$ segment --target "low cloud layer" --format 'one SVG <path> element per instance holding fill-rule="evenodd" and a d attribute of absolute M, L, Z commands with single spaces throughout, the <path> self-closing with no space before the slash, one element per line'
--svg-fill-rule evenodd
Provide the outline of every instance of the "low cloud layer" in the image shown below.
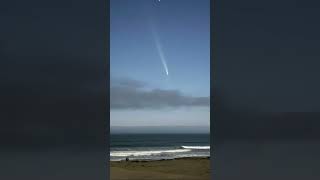
<path fill-rule="evenodd" d="M 174 108 L 186 106 L 209 106 L 210 102 L 210 97 L 194 97 L 185 95 L 179 91 L 175 90 L 169 90 L 157 89 L 147 90 L 143 88 L 146 87 L 146 84 L 142 82 L 129 79 L 111 79 L 110 96 L 110 105 L 111 109 L 134 109 L 157 108 L 164 108 L 169 107 Z"/>

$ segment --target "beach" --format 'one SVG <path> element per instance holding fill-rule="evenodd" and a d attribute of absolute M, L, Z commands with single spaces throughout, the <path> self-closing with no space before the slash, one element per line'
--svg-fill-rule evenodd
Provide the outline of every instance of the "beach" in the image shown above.
<path fill-rule="evenodd" d="M 210 180 L 210 151 L 209 134 L 111 134 L 110 165 L 111 180 Z"/>
<path fill-rule="evenodd" d="M 158 180 L 210 180 L 210 157 L 205 158 L 195 157 L 189 157 L 187 158 L 180 158 L 169 160 L 142 161 L 116 161 L 110 162 L 110 168 L 111 180 Z"/>

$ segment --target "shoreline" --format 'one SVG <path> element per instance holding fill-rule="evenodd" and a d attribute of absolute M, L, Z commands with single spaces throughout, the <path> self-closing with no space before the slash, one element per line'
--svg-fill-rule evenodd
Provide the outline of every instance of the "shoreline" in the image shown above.
<path fill-rule="evenodd" d="M 148 179 L 169 180 L 177 179 L 194 180 L 210 180 L 210 157 L 180 157 L 182 158 L 168 159 L 154 160 L 148 161 L 143 160 L 117 161 L 110 161 L 110 168 L 111 180 L 121 180 L 125 179 L 130 180 L 144 180 Z"/>
<path fill-rule="evenodd" d="M 118 163 L 123 162 L 146 162 L 161 161 L 167 161 L 176 160 L 191 159 L 206 159 L 210 160 L 210 156 L 201 156 L 197 157 L 180 157 L 168 159 L 149 159 L 151 160 L 145 159 L 138 159 L 130 160 L 130 159 L 129 157 L 129 161 L 124 160 L 112 161 L 111 160 L 109 161 L 110 163 L 113 162 L 120 162 Z"/>

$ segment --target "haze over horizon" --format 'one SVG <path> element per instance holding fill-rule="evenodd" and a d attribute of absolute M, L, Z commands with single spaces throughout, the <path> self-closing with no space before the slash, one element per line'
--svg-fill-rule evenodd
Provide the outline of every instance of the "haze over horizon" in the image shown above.
<path fill-rule="evenodd" d="M 110 129 L 111 134 L 128 134 L 132 133 L 137 134 L 163 134 L 161 133 L 169 134 L 167 133 L 174 134 L 206 134 L 210 133 L 210 126 L 111 126 Z"/>

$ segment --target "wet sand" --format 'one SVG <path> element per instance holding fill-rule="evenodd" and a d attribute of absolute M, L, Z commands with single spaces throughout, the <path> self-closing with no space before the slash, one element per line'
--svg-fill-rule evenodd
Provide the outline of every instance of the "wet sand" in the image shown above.
<path fill-rule="evenodd" d="M 171 160 L 149 161 L 129 161 L 111 162 L 110 165 L 111 180 L 210 180 L 210 158 L 180 158 L 178 159 Z"/>

